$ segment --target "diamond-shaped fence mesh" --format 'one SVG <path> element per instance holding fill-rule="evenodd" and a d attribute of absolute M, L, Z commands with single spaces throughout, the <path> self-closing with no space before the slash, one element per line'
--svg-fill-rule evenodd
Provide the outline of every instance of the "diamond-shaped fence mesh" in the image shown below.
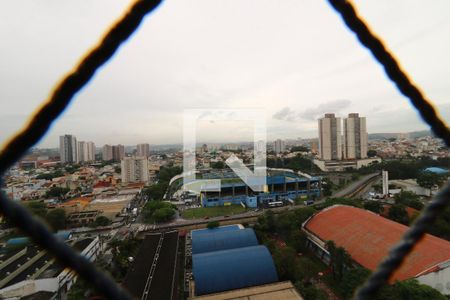
<path fill-rule="evenodd" d="M 94 75 L 98 68 L 110 59 L 120 46 L 138 27 L 146 15 L 155 9 L 161 1 L 155 0 L 141 0 L 135 2 L 125 14 L 115 23 L 97 46 L 87 54 L 78 66 L 58 84 L 45 104 L 35 113 L 27 126 L 10 140 L 2 150 L 0 154 L 0 178 L 15 163 L 35 144 L 41 139 L 56 119 L 64 110 L 73 98 L 89 81 Z M 400 93 L 407 97 L 436 136 L 444 140 L 447 146 L 450 146 L 450 132 L 446 124 L 438 115 L 432 104 L 428 101 L 419 89 L 413 84 L 394 57 L 386 48 L 382 41 L 373 34 L 348 0 L 329 0 L 330 4 L 341 16 L 347 27 L 354 32 L 361 45 L 367 48 L 373 56 L 383 67 L 388 77 L 396 86 Z M 96 269 L 94 265 L 48 231 L 47 227 L 34 217 L 24 208 L 19 204 L 7 198 L 5 194 L 0 192 L 0 212 L 11 222 L 25 233 L 29 235 L 35 243 L 43 247 L 57 259 L 63 265 L 72 269 L 108 299 L 130 299 L 129 295 L 109 276 Z M 392 248 L 389 254 L 365 283 L 356 293 L 355 299 L 369 299 L 386 283 L 393 272 L 398 268 L 417 242 L 422 238 L 426 231 L 448 204 L 450 196 L 450 185 L 446 185 L 425 208 L 396 246 Z"/>

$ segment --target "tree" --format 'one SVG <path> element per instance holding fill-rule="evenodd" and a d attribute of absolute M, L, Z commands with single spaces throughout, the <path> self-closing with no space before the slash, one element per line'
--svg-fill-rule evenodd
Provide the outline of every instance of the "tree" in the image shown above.
<path fill-rule="evenodd" d="M 341 247 L 337 247 L 333 241 L 327 241 L 325 245 L 326 249 L 330 252 L 330 264 L 334 278 L 340 281 L 343 279 L 345 269 L 353 263 L 351 257 L 345 249 Z"/>
<path fill-rule="evenodd" d="M 367 152 L 367 156 L 370 157 L 375 157 L 377 155 L 377 151 L 375 150 L 368 150 Z"/>
<path fill-rule="evenodd" d="M 66 225 L 66 213 L 64 209 L 57 208 L 49 211 L 46 216 L 46 220 L 47 222 L 54 231 L 59 231 L 57 230 L 65 229 Z"/>
<path fill-rule="evenodd" d="M 422 187 L 429 189 L 431 189 L 436 186 L 440 187 L 444 182 L 445 181 L 445 177 L 441 175 L 437 174 L 433 172 L 425 171 L 426 172 L 421 172 L 417 178 L 417 183 Z"/>
<path fill-rule="evenodd" d="M 279 275 L 281 280 L 290 280 L 294 278 L 296 269 L 294 264 L 296 256 L 296 251 L 292 248 L 288 246 L 283 248 L 282 248 L 275 252 L 274 256 L 274 261 Z"/>
<path fill-rule="evenodd" d="M 220 222 L 218 221 L 211 221 L 207 223 L 207 228 L 210 229 L 216 228 L 220 226 Z"/>
<path fill-rule="evenodd" d="M 405 225 L 408 225 L 409 223 L 409 219 L 408 214 L 404 205 L 402 204 L 395 204 L 391 206 L 388 213 L 389 219 L 401 223 Z"/>
<path fill-rule="evenodd" d="M 339 290 L 344 299 L 351 299 L 351 298 L 355 291 L 359 286 L 363 284 L 370 274 L 370 271 L 364 268 L 357 267 L 355 268 L 349 268 L 344 274 L 342 279 L 339 284 Z"/>
<path fill-rule="evenodd" d="M 369 210 L 375 213 L 380 214 L 383 212 L 383 206 L 380 202 L 376 201 L 366 201 L 363 205 L 364 209 Z"/>
<path fill-rule="evenodd" d="M 111 220 L 108 218 L 104 216 L 98 216 L 95 220 L 92 225 L 94 227 L 103 226 L 107 226 L 111 224 Z"/>
<path fill-rule="evenodd" d="M 392 299 L 405 300 L 419 300 L 426 299 L 441 300 L 445 300 L 448 298 L 442 294 L 438 291 L 426 285 L 419 283 L 416 279 L 407 280 L 395 283 L 392 287 Z"/>
<path fill-rule="evenodd" d="M 406 191 L 401 191 L 401 192 L 397 194 L 394 196 L 395 202 L 396 204 L 400 204 L 411 207 L 415 209 L 420 210 L 424 207 L 424 204 L 420 201 L 420 197 L 416 194 L 414 192 Z"/>
<path fill-rule="evenodd" d="M 69 188 L 59 187 L 51 187 L 46 193 L 45 197 L 48 198 L 55 198 L 63 199 L 64 197 L 70 190 Z"/>
<path fill-rule="evenodd" d="M 225 163 L 222 161 L 219 161 L 211 163 L 211 168 L 216 169 L 224 169 L 225 167 Z"/>
<path fill-rule="evenodd" d="M 47 214 L 47 207 L 45 203 L 44 202 L 36 201 L 25 202 L 25 207 L 34 215 L 43 219 L 45 219 L 45 218 Z"/>
<path fill-rule="evenodd" d="M 158 183 L 150 186 L 143 189 L 143 194 L 147 196 L 149 200 L 159 200 L 163 199 L 165 193 L 168 186 L 168 184 L 164 182 L 162 183 Z"/>
<path fill-rule="evenodd" d="M 142 211 L 142 215 L 145 222 L 150 223 L 157 222 L 155 223 L 165 222 L 170 220 L 174 217 L 175 213 L 174 207 L 171 203 L 160 201 L 149 201 L 144 207 Z"/>

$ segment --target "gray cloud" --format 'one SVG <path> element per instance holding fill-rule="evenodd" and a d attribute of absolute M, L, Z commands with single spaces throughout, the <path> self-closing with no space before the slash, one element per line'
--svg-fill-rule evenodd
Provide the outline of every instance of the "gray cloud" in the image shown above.
<path fill-rule="evenodd" d="M 301 119 L 308 120 L 314 120 L 326 113 L 340 113 L 345 109 L 349 108 L 352 102 L 346 99 L 339 99 L 319 104 L 318 106 L 306 109 L 298 112 L 288 107 L 285 107 L 272 115 L 273 119 L 286 121 L 293 122 L 297 121 Z"/>

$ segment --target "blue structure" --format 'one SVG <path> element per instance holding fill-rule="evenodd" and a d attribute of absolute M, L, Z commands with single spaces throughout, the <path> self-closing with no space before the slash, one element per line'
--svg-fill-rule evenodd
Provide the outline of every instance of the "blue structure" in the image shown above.
<path fill-rule="evenodd" d="M 321 177 L 314 177 L 308 178 L 297 175 L 295 172 L 288 170 L 278 170 L 268 169 L 266 180 L 267 186 L 267 192 L 254 192 L 241 180 L 234 175 L 234 179 L 229 173 L 203 175 L 209 179 L 221 179 L 221 189 L 217 192 L 206 191 L 201 193 L 201 200 L 202 206 L 207 207 L 230 205 L 237 205 L 244 204 L 246 207 L 255 208 L 260 204 L 278 201 L 286 201 L 289 199 L 293 200 L 299 196 L 312 197 L 320 197 L 321 191 L 320 183 Z"/>
<path fill-rule="evenodd" d="M 196 295 L 201 295 L 254 286 L 277 282 L 278 278 L 272 258 L 268 250 L 265 246 L 254 246 L 229 250 L 218 251 L 193 255 L 193 272 L 195 284 Z"/>
<path fill-rule="evenodd" d="M 210 234 L 203 234 L 192 237 L 192 251 L 193 255 L 207 252 L 218 251 L 222 250 L 233 249 L 258 245 L 258 241 L 254 232 L 253 229 L 246 228 L 248 229 L 221 231 Z"/>
<path fill-rule="evenodd" d="M 445 169 L 437 167 L 429 167 L 424 170 L 424 172 L 429 172 L 441 175 L 441 174 L 445 174 L 449 172 L 447 169 Z"/>
<path fill-rule="evenodd" d="M 230 231 L 234 231 L 241 230 L 241 225 L 229 225 L 225 226 L 222 226 L 210 229 L 209 228 L 194 230 L 191 231 L 191 235 L 193 241 L 194 239 L 195 241 L 196 237 L 203 235 L 208 235 L 216 233 Z"/>
<path fill-rule="evenodd" d="M 10 239 L 6 242 L 6 246 L 14 246 L 27 245 L 31 242 L 29 238 L 27 237 L 18 237 L 16 238 L 12 238 Z M 54 234 L 56 237 L 64 241 L 65 241 L 71 238 L 72 234 L 72 232 L 70 231 L 61 231 Z"/>

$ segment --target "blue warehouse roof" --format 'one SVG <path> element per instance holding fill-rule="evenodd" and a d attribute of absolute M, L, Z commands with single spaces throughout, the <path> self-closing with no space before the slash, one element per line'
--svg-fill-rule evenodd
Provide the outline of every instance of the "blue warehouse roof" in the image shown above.
<path fill-rule="evenodd" d="M 222 226 L 210 229 L 206 228 L 204 229 L 192 230 L 191 233 L 192 239 L 194 239 L 199 236 L 207 234 L 207 235 L 221 232 L 228 231 L 232 231 L 241 230 L 241 229 L 240 225 L 230 225 L 226 226 Z"/>
<path fill-rule="evenodd" d="M 231 249 L 246 247 L 258 245 L 258 241 L 254 232 L 253 229 L 247 229 L 222 231 L 221 231 L 210 234 L 203 234 L 196 236 L 192 237 L 192 253 L 196 254 L 215 251 Z"/>
<path fill-rule="evenodd" d="M 193 255 L 193 272 L 195 283 L 196 295 L 201 295 L 253 286 L 261 285 L 271 283 L 278 281 L 276 270 L 271 256 L 268 250 L 265 246 L 253 246 L 248 247 L 198 254 Z"/>
<path fill-rule="evenodd" d="M 423 170 L 426 172 L 430 172 L 438 174 L 444 174 L 450 172 L 446 169 L 445 169 L 437 167 L 430 167 Z"/>

